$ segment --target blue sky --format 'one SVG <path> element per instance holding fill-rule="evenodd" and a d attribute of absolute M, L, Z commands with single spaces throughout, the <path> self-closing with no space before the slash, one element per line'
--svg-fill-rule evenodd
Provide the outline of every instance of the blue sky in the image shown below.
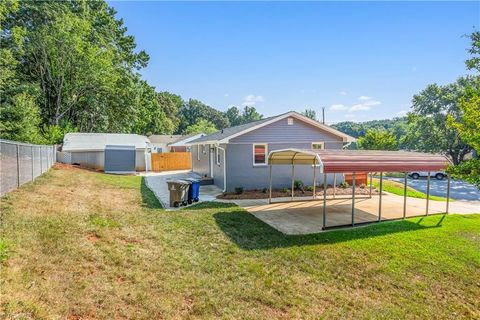
<path fill-rule="evenodd" d="M 431 83 L 446 84 L 467 73 L 464 62 L 468 57 L 467 48 L 470 42 L 463 36 L 480 27 L 480 2 L 304 2 L 300 3 L 270 2 L 122 2 L 109 1 L 110 5 L 116 8 L 118 18 L 123 18 L 129 34 L 134 35 L 139 49 L 145 49 L 150 56 L 149 66 L 141 72 L 143 77 L 159 91 L 168 91 L 181 95 L 184 99 L 195 98 L 220 110 L 225 110 L 230 106 L 254 105 L 265 117 L 290 110 L 303 111 L 306 107 L 319 111 L 325 105 L 327 122 L 331 123 L 348 120 L 357 121 L 391 118 L 403 114 L 408 110 L 412 96 Z"/>

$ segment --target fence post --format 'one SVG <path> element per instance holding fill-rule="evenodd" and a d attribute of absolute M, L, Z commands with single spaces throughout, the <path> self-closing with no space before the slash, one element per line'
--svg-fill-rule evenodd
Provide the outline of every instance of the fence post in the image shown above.
<path fill-rule="evenodd" d="M 31 172 L 31 181 L 35 180 L 34 179 L 34 153 L 33 148 L 35 147 L 31 146 L 31 167 L 32 165 Z"/>
<path fill-rule="evenodd" d="M 19 161 L 19 146 L 20 145 L 16 144 L 16 154 L 17 170 L 17 186 L 20 187 L 20 169 L 19 164 L 20 166 Z"/>

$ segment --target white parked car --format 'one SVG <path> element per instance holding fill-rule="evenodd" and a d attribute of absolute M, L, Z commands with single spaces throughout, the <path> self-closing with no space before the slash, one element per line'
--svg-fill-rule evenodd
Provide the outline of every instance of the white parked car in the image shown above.
<path fill-rule="evenodd" d="M 433 171 L 431 172 L 430 173 L 430 177 L 434 177 L 438 180 L 443 180 L 447 175 L 445 172 L 441 171 Z M 414 179 L 418 179 L 421 177 L 426 177 L 428 176 L 428 172 L 422 172 L 418 171 L 420 172 L 410 172 L 408 175 Z"/>

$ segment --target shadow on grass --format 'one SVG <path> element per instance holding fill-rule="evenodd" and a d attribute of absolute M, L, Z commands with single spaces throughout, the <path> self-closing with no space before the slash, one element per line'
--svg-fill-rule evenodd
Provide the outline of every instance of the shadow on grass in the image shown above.
<path fill-rule="evenodd" d="M 391 222 L 385 222 L 351 229 L 335 230 L 313 234 L 305 235 L 286 235 L 280 232 L 243 210 L 239 209 L 234 211 L 225 212 L 221 212 L 214 214 L 215 221 L 222 231 L 235 243 L 242 249 L 250 250 L 267 249 L 320 244 L 329 244 L 354 240 L 363 239 L 397 233 L 428 229 L 441 227 L 441 223 L 445 217 L 444 215 L 436 225 L 421 225 L 422 219 L 417 222 L 409 220 L 403 220 Z"/>
<path fill-rule="evenodd" d="M 228 203 L 212 201 L 209 201 L 205 202 L 201 202 L 185 208 L 182 209 L 185 210 L 194 210 L 213 209 L 217 209 L 228 208 L 237 207 L 237 205 L 233 203 Z"/>
<path fill-rule="evenodd" d="M 141 182 L 140 190 L 141 192 L 142 202 L 142 206 L 151 209 L 161 209 L 163 208 L 161 204 L 155 195 L 146 185 L 145 181 L 145 177 L 142 177 Z"/>

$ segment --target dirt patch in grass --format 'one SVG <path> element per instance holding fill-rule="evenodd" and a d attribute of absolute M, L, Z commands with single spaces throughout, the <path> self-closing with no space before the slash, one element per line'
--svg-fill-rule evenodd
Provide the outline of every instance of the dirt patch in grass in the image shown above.
<path fill-rule="evenodd" d="M 216 197 L 219 199 L 264 199 L 269 198 L 268 190 L 247 190 L 240 194 L 237 194 L 233 192 L 226 192 Z M 291 196 L 291 191 L 287 191 L 279 189 L 272 189 L 272 198 L 289 197 Z M 337 187 L 335 190 L 335 195 L 341 196 L 344 195 L 352 195 L 353 189 L 350 187 L 345 188 L 341 188 Z M 306 191 L 295 190 L 294 194 L 296 198 L 297 197 L 309 197 L 313 196 L 313 191 Z M 358 195 L 369 195 L 370 192 L 368 187 L 356 187 L 355 194 Z M 327 196 L 333 196 L 334 192 L 334 188 L 330 186 L 327 189 Z M 320 187 L 316 192 L 317 197 L 323 196 L 323 189 Z M 372 194 L 378 194 L 378 190 L 376 188 L 372 188 Z"/>

